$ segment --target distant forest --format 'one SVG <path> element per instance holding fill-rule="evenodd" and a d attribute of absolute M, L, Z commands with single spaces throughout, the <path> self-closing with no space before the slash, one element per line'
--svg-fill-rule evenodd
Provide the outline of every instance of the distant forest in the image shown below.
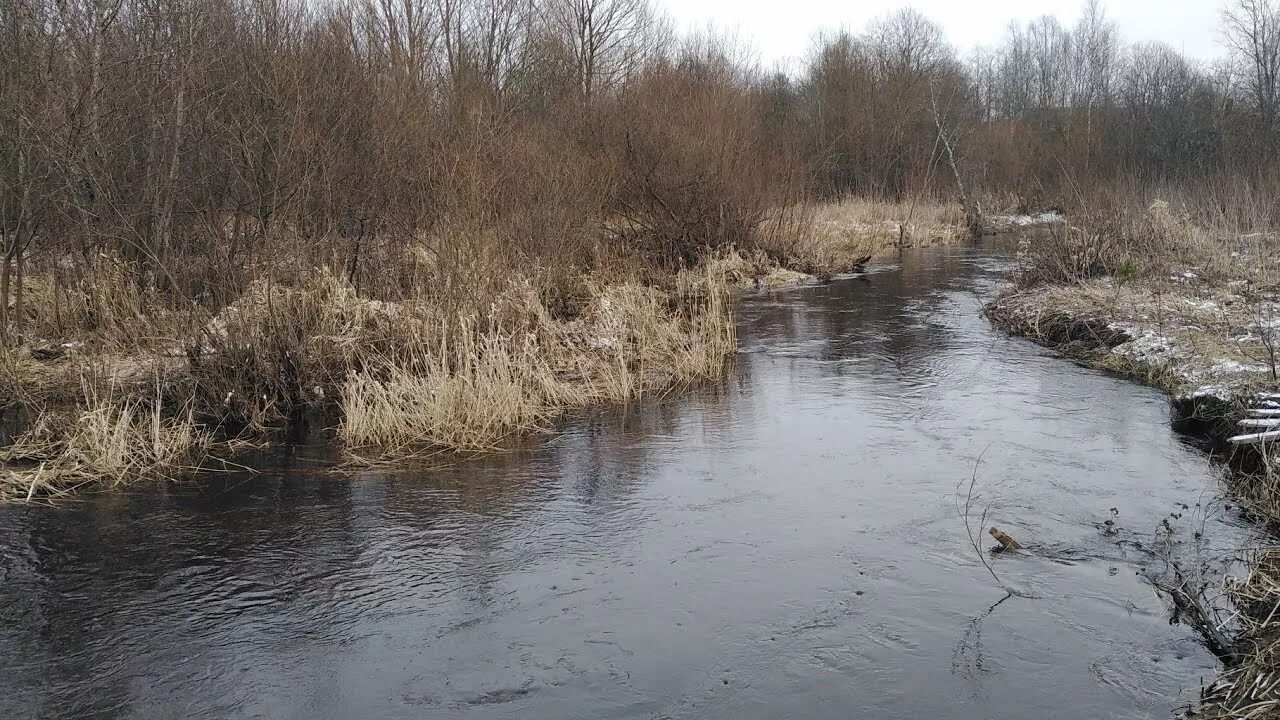
<path fill-rule="evenodd" d="M 423 246 L 445 265 L 480 247 L 491 262 L 589 266 L 613 246 L 666 262 L 690 262 L 704 246 L 749 245 L 773 208 L 852 194 L 881 198 L 954 195 L 956 182 L 1042 206 L 1083 188 L 1115 184 L 1264 183 L 1275 170 L 1280 136 L 1280 5 L 1273 0 L 1232 0 L 1221 19 L 1224 61 L 1205 65 L 1162 44 L 1127 44 L 1094 0 L 1071 28 L 1050 17 L 1010 27 L 1001 45 L 961 56 L 934 22 L 912 9 L 895 11 L 861 30 L 824 31 L 794 73 L 762 69 L 740 45 L 712 32 L 681 36 L 648 0 L 0 0 L 0 256 L 5 281 L 32 258 L 72 265 L 106 249 L 145 269 L 148 281 L 200 298 L 239 292 L 257 264 L 287 260 L 341 266 L 356 283 L 407 246 Z"/>

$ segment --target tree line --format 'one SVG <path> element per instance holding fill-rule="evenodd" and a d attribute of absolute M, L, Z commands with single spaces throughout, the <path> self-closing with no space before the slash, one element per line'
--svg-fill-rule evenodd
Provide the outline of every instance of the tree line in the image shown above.
<path fill-rule="evenodd" d="M 967 171 L 987 188 L 1024 193 L 1052 193 L 1068 176 L 1080 182 L 1126 177 L 1145 183 L 1196 180 L 1223 173 L 1266 174 L 1276 162 L 1280 111 L 1280 5 L 1271 0 L 1235 0 L 1224 10 L 1219 31 L 1225 55 L 1219 62 L 1196 61 L 1161 43 L 1126 44 L 1098 0 L 1088 0 L 1075 27 L 1064 27 L 1057 18 L 1047 15 L 1024 25 L 1012 23 L 997 47 L 979 47 L 964 58 L 951 50 L 937 25 L 910 9 L 890 15 L 859 34 L 843 31 L 821 37 L 798 78 L 778 78 L 795 110 L 794 129 L 806 141 L 806 157 L 819 161 L 824 189 L 833 194 L 855 191 L 904 193 L 934 172 L 936 131 L 930 119 L 930 95 L 947 97 L 944 108 L 959 139 Z"/>
<path fill-rule="evenodd" d="M 648 0 L 0 0 L 0 298 L 0 328 L 23 285 L 24 266 L 40 262 L 65 283 L 106 253 L 126 259 L 142 281 L 194 301 L 219 303 L 268 270 L 330 264 L 356 283 L 388 292 L 415 279 L 402 258 L 412 254 L 461 286 L 483 267 L 570 272 L 639 257 L 663 263 L 694 263 L 706 247 L 777 243 L 790 231 L 781 208 L 851 193 L 884 197 L 952 194 L 958 180 L 984 191 L 1050 197 L 1067 183 L 1093 183 L 1124 177 L 1152 183 L 1267 174 L 1275 163 L 1280 127 L 1280 6 L 1273 0 L 1234 0 L 1221 19 L 1225 61 L 1200 63 L 1162 44 L 1126 44 L 1095 0 L 1069 29 L 1050 16 L 1010 28 L 1002 44 L 961 57 L 935 22 L 906 8 L 862 29 L 823 33 L 796 72 L 766 71 L 735 43 L 710 31 L 681 36 Z"/>

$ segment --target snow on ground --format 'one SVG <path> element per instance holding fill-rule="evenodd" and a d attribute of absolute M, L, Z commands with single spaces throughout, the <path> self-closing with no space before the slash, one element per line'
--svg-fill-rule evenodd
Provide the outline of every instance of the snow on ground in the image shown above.
<path fill-rule="evenodd" d="M 1023 229 L 1035 227 L 1042 227 L 1064 223 L 1066 218 L 1059 213 L 1051 211 L 1032 215 L 1028 214 L 998 215 L 986 217 L 986 223 L 990 232 L 1008 232 L 1018 229 Z"/>

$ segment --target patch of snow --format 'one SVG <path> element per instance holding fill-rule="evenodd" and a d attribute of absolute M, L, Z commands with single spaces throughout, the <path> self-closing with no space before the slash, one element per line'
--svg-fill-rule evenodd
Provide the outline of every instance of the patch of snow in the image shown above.
<path fill-rule="evenodd" d="M 1237 393 L 1230 388 L 1222 385 L 1204 385 L 1182 396 L 1184 398 L 1190 399 L 1205 398 L 1212 398 L 1226 402 L 1232 400 L 1236 397 Z"/>
<path fill-rule="evenodd" d="M 1215 361 L 1208 371 L 1213 375 L 1228 374 L 1260 373 L 1269 371 L 1269 367 L 1256 363 L 1244 363 L 1231 359 L 1222 358 Z"/>
<path fill-rule="evenodd" d="M 1149 364 L 1160 364 L 1170 361 L 1179 355 L 1179 349 L 1173 339 L 1147 330 L 1130 331 L 1130 329 L 1118 327 L 1132 337 L 1132 339 L 1113 348 L 1112 353 L 1132 360 Z"/>
<path fill-rule="evenodd" d="M 1218 304 L 1211 300 L 1200 300 L 1193 298 L 1184 298 L 1183 301 L 1187 306 L 1195 310 L 1202 311 L 1215 311 L 1220 309 Z"/>
<path fill-rule="evenodd" d="M 1059 213 L 1050 211 L 1041 213 L 1035 215 L 1023 214 L 989 216 L 986 221 L 989 230 L 997 232 L 1007 232 L 1014 229 L 1036 227 L 1065 223 L 1065 217 Z"/>
<path fill-rule="evenodd" d="M 1056 212 L 1046 212 L 1035 215 L 1027 215 L 1023 214 L 1010 216 L 1010 221 L 1015 225 L 1022 227 L 1026 227 L 1034 225 L 1041 225 L 1052 224 L 1064 221 L 1065 217 Z"/>

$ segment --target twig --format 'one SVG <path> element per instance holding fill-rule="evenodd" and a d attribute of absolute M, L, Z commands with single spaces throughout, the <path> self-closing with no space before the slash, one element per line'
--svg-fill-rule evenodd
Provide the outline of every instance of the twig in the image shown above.
<path fill-rule="evenodd" d="M 978 533 L 974 532 L 970 518 L 973 504 L 977 499 L 974 494 L 977 478 L 978 469 L 990 445 L 990 443 L 976 459 L 968 486 L 963 505 L 958 507 L 964 524 L 969 543 L 986 569 L 998 585 L 1007 592 L 1011 592 L 1003 583 L 986 557 L 980 542 L 980 534 L 989 515 L 989 508 L 983 511 L 980 517 Z"/>

